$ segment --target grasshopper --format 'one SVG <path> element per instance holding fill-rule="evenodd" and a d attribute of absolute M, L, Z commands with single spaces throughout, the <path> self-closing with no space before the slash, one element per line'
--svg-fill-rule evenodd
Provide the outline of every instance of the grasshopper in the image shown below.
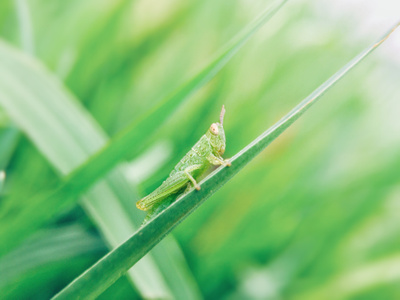
<path fill-rule="evenodd" d="M 192 184 L 196 190 L 200 190 L 200 185 L 197 183 L 195 178 L 197 178 L 201 175 L 212 165 L 221 166 L 231 166 L 230 160 L 224 160 L 222 157 L 225 151 L 226 142 L 224 129 L 223 126 L 223 120 L 225 112 L 224 106 L 223 105 L 220 115 L 220 123 L 213 123 L 208 130 L 183 158 L 179 162 L 170 173 L 168 178 L 155 190 L 151 193 L 137 202 L 136 205 L 138 209 L 146 211 L 151 209 L 165 199 L 174 194 L 180 193 L 191 188 Z"/>

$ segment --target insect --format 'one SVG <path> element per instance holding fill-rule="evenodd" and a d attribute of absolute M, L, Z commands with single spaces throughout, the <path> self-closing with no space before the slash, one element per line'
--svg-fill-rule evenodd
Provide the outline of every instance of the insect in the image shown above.
<path fill-rule="evenodd" d="M 184 157 L 180 161 L 174 168 L 169 175 L 169 176 L 158 188 L 148 195 L 140 200 L 136 204 L 137 208 L 146 211 L 152 209 L 154 206 L 173 194 L 183 192 L 193 186 L 196 190 L 200 190 L 200 185 L 197 183 L 195 178 L 197 178 L 201 175 L 212 165 L 221 166 L 219 165 L 231 166 L 230 160 L 224 160 L 222 157 L 225 151 L 226 142 L 224 129 L 223 128 L 223 120 L 225 112 L 224 106 L 223 105 L 220 115 L 220 123 L 213 123 L 208 130 Z"/>

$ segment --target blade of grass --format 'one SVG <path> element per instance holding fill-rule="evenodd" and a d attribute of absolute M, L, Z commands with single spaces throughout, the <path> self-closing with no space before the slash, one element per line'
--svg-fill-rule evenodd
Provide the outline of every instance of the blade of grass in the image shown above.
<path fill-rule="evenodd" d="M 34 229 L 45 223 L 57 213 L 73 204 L 76 200 L 77 196 L 86 190 L 110 170 L 115 164 L 124 159 L 127 153 L 138 154 L 147 145 L 146 141 L 150 139 L 152 134 L 162 123 L 189 95 L 209 81 L 235 54 L 255 32 L 279 10 L 288 0 L 277 1 L 272 7 L 267 9 L 232 40 L 204 69 L 163 100 L 151 111 L 140 119 L 135 121 L 122 132 L 115 137 L 103 148 L 95 154 L 91 158 L 58 184 L 59 188 L 51 191 L 47 191 L 33 199 L 20 214 L 16 215 L 13 219 L 3 222 L 0 233 L 0 239 L 10 241 L 7 245 L 0 247 L 0 253 L 8 250 L 19 242 Z M 17 90 L 10 90 L 10 86 L 6 84 L 2 87 L 11 97 L 0 97 L 0 103 L 10 110 L 19 113 L 21 108 L 15 106 L 12 98 Z M 14 71 L 14 66 L 10 65 L 3 73 L 4 81 L 10 78 Z M 18 59 L 24 61 L 28 60 L 30 64 L 37 64 L 22 56 Z M 6 46 L 0 44 L 0 50 L 7 51 Z M 55 137 L 60 134 L 65 134 L 61 128 L 59 133 L 54 133 Z M 31 222 L 22 227 L 17 224 Z M 68 154 L 68 148 L 60 149 Z M 36 139 L 40 140 L 42 136 L 38 134 Z M 29 97 L 29 93 L 25 93 L 24 97 Z M 41 210 L 44 205 L 47 210 Z M 10 62 L 4 61 L 5 66 Z M 25 119 L 20 119 L 21 123 Z M 32 215 L 32 211 L 37 212 Z"/>
<path fill-rule="evenodd" d="M 232 158 L 232 167 L 220 167 L 201 182 L 202 189 L 198 191 L 191 191 L 183 196 L 148 223 L 140 228 L 130 239 L 104 257 L 53 298 L 54 299 L 76 299 L 80 298 L 93 299 L 101 293 L 121 276 L 184 219 L 208 198 L 226 183 L 293 123 L 319 99 L 325 92 L 383 42 L 387 39 L 390 34 L 400 25 L 400 23 L 395 26 L 377 42 L 367 48 L 343 67 L 300 103 L 279 121 L 263 133 Z"/>

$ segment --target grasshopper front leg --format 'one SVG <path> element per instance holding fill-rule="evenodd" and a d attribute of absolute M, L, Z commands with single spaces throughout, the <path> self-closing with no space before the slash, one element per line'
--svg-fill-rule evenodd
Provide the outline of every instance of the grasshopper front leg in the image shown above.
<path fill-rule="evenodd" d="M 207 159 L 211 164 L 219 166 L 220 165 L 226 166 L 229 167 L 231 166 L 231 162 L 229 160 L 225 160 L 220 157 L 218 157 L 212 154 L 211 154 L 207 156 Z"/>

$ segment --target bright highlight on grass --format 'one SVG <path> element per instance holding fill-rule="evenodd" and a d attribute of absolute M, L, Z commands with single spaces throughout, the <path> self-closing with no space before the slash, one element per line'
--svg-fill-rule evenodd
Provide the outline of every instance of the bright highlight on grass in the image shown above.
<path fill-rule="evenodd" d="M 0 171 L 0 191 L 1 191 L 3 186 L 6 175 L 4 171 Z"/>

